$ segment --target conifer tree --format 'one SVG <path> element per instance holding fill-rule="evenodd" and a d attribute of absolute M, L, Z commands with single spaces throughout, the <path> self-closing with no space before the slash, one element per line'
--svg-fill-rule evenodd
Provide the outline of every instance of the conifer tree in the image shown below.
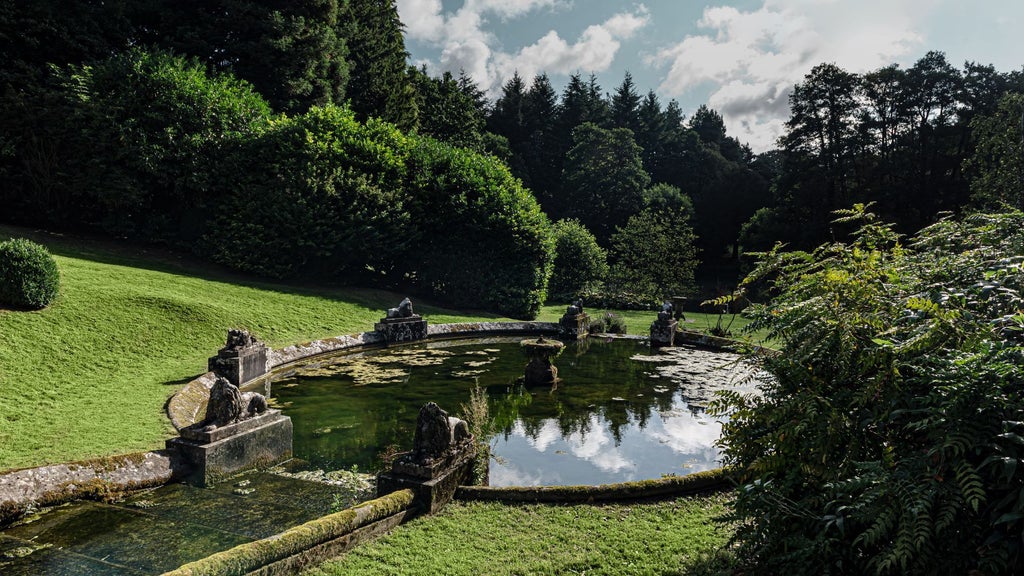
<path fill-rule="evenodd" d="M 612 127 L 631 129 L 636 134 L 639 129 L 639 117 L 638 113 L 641 100 L 631 75 L 627 70 L 623 81 L 611 98 L 610 105 Z"/>
<path fill-rule="evenodd" d="M 416 127 L 418 120 L 415 93 L 406 63 L 407 53 L 404 46 L 403 29 L 394 0 L 350 0 L 340 24 L 349 47 L 351 67 L 351 75 L 348 87 L 350 105 L 360 119 L 376 117 L 394 124 L 401 129 L 407 131 Z"/>

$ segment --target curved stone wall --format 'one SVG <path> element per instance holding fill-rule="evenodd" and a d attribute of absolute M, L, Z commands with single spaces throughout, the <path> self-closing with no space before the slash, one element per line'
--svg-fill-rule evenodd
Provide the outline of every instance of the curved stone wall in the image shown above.
<path fill-rule="evenodd" d="M 243 384 L 242 388 L 252 388 L 281 369 L 293 364 L 319 356 L 345 351 L 353 351 L 372 346 L 380 346 L 384 344 L 383 336 L 376 332 L 365 332 L 360 334 L 345 335 L 292 345 L 270 351 L 268 357 L 267 376 Z M 546 322 L 475 322 L 432 325 L 428 325 L 428 339 L 445 339 L 493 335 L 536 334 L 558 333 L 558 324 Z M 207 372 L 187 384 L 168 401 L 166 411 L 175 429 L 179 430 L 196 422 L 205 414 L 205 408 L 214 380 L 213 372 Z"/>

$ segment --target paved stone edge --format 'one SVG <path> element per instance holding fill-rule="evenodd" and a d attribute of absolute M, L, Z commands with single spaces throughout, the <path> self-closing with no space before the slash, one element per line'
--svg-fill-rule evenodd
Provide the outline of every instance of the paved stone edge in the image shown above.
<path fill-rule="evenodd" d="M 658 479 L 603 485 L 516 487 L 461 486 L 456 490 L 455 499 L 463 501 L 484 501 L 512 503 L 584 504 L 598 502 L 629 501 L 683 496 L 708 492 L 725 491 L 735 487 L 732 471 L 725 467 L 682 476 L 671 476 Z"/>
<path fill-rule="evenodd" d="M 128 491 L 158 486 L 168 483 L 182 467 L 173 452 L 160 451 L 123 455 L 9 471 L 0 475 L 0 525 L 16 519 L 34 507 L 59 504 L 76 499 L 89 499 L 108 501 L 116 499 Z"/>

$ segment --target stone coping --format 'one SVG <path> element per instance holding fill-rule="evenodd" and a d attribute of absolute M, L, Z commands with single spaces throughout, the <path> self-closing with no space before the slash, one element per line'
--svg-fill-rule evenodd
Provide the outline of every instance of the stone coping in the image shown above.
<path fill-rule="evenodd" d="M 603 485 L 514 487 L 459 486 L 454 499 L 464 501 L 488 501 L 508 503 L 584 504 L 599 502 L 631 501 L 684 496 L 702 493 L 728 490 L 735 487 L 732 471 L 726 467 L 682 476 L 669 476 L 658 479 Z"/>
<path fill-rule="evenodd" d="M 385 345 L 385 339 L 380 333 L 373 331 L 359 334 L 345 335 L 292 345 L 268 351 L 268 375 L 242 384 L 243 388 L 273 375 L 272 371 L 315 357 L 349 350 L 353 351 L 365 348 Z M 500 334 L 557 334 L 559 327 L 556 322 L 480 322 L 428 325 L 428 340 L 470 337 Z M 215 379 L 213 372 L 207 372 L 188 383 L 167 402 L 166 413 L 177 431 L 198 422 L 205 413 L 205 406 Z"/>
<path fill-rule="evenodd" d="M 0 526 L 19 517 L 33 507 L 54 505 L 77 499 L 111 500 L 128 491 L 159 486 L 169 483 L 183 466 L 175 453 L 164 450 L 115 456 L 8 471 L 0 474 Z"/>
<path fill-rule="evenodd" d="M 342 552 L 416 515 L 413 491 L 407 489 L 395 492 L 292 528 L 276 535 L 239 546 L 184 565 L 175 570 L 165 572 L 163 576 L 227 576 L 245 574 L 275 575 L 296 573 L 298 569 L 310 567 Z"/>

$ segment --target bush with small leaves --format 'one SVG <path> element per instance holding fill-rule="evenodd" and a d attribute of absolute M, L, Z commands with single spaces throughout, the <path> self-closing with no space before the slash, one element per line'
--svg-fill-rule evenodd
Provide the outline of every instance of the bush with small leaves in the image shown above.
<path fill-rule="evenodd" d="M 45 247 L 25 239 L 13 239 L 0 243 L 0 303 L 20 308 L 39 309 L 46 307 L 55 299 L 59 291 L 60 278 L 56 262 Z"/>

